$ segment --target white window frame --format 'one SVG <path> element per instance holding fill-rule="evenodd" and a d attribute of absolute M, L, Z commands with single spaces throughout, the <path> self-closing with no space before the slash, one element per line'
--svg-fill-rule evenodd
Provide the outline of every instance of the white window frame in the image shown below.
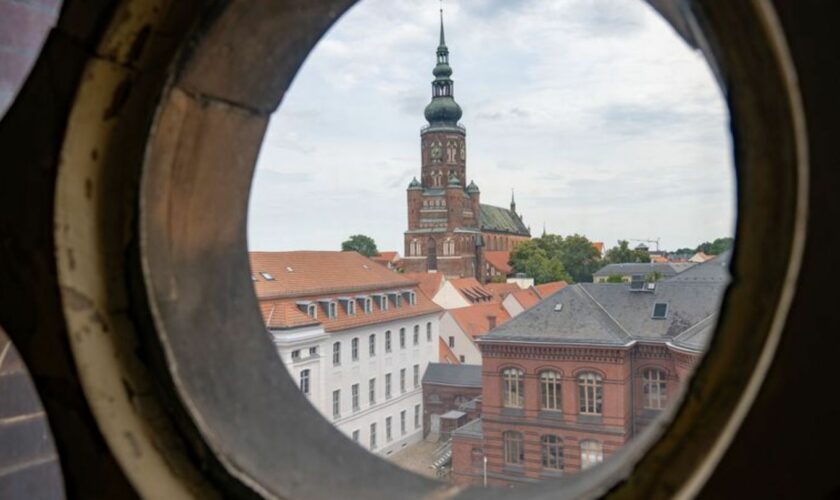
<path fill-rule="evenodd" d="M 603 379 L 600 374 L 593 372 L 584 372 L 579 374 L 577 378 L 578 384 L 579 412 L 584 415 L 593 415 L 598 416 L 603 414 Z"/>
<path fill-rule="evenodd" d="M 552 370 L 540 371 L 540 410 L 547 411 L 558 412 L 562 411 L 562 387 L 560 374 Z"/>
<path fill-rule="evenodd" d="M 357 412 L 360 410 L 359 391 L 359 384 L 357 383 L 351 386 L 351 407 L 353 412 Z"/>
<path fill-rule="evenodd" d="M 502 370 L 503 407 L 508 408 L 513 408 L 520 409 L 524 407 L 524 371 L 518 368 L 513 367 L 509 367 Z"/>
<path fill-rule="evenodd" d="M 299 386 L 302 393 L 306 395 L 310 395 L 310 381 L 311 373 L 309 369 L 305 369 L 300 372 L 299 379 Z"/>
<path fill-rule="evenodd" d="M 341 417 L 340 408 L 340 389 L 337 389 L 332 392 L 332 411 L 333 419 L 337 419 Z"/>
<path fill-rule="evenodd" d="M 342 342 L 338 341 L 333 343 L 332 362 L 333 366 L 341 366 L 341 343 Z"/>
<path fill-rule="evenodd" d="M 594 440 L 582 440 L 580 443 L 580 454 L 581 470 L 584 470 L 603 462 L 603 446 L 601 442 Z"/>
<path fill-rule="evenodd" d="M 665 371 L 658 368 L 648 368 L 643 371 L 643 385 L 644 409 L 661 410 L 665 408 L 667 401 L 667 375 Z"/>

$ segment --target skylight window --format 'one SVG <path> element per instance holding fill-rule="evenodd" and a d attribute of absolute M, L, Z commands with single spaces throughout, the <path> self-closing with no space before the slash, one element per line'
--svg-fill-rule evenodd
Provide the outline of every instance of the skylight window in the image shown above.
<path fill-rule="evenodd" d="M 563 304 L 561 303 L 557 303 L 554 307 L 554 311 L 557 312 L 558 312 L 562 311 L 563 307 Z"/>
<path fill-rule="evenodd" d="M 667 303 L 655 303 L 653 307 L 652 319 L 664 319 L 667 317 L 668 305 Z"/>
<path fill-rule="evenodd" d="M 260 273 L 265 280 L 273 281 L 275 279 L 270 273 L 266 272 L 260 272 Z"/>

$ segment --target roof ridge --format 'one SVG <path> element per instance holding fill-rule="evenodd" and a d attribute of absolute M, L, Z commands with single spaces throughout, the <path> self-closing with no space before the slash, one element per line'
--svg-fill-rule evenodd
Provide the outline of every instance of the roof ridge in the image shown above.
<path fill-rule="evenodd" d="M 602 312 L 605 315 L 627 336 L 627 339 L 619 339 L 622 340 L 633 340 L 636 338 L 631 334 L 604 308 L 602 304 L 595 299 L 582 285 L 583 284 L 578 284 L 580 289 Z"/>
<path fill-rule="evenodd" d="M 696 323 L 673 338 L 673 342 L 680 342 L 683 340 L 687 340 L 687 338 L 694 334 L 702 328 L 704 328 L 709 321 L 716 316 L 717 316 L 718 312 L 713 312 Z"/>

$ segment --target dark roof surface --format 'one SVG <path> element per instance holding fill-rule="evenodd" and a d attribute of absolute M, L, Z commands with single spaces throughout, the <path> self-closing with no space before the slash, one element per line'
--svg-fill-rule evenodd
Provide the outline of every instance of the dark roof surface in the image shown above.
<path fill-rule="evenodd" d="M 484 204 L 480 204 L 480 226 L 482 231 L 489 231 L 509 233 L 526 236 L 530 236 L 530 232 L 517 214 L 508 209 Z"/>
<path fill-rule="evenodd" d="M 677 263 L 669 262 L 667 263 L 626 263 L 608 264 L 593 274 L 596 276 L 601 276 L 642 274 L 643 275 L 653 272 L 657 272 L 662 273 L 663 277 L 668 278 L 685 271 L 696 264 L 692 263 Z"/>
<path fill-rule="evenodd" d="M 727 250 L 719 255 L 705 262 L 693 266 L 689 269 L 672 277 L 667 281 L 695 282 L 700 281 L 727 282 L 731 279 L 728 271 L 731 258 L 731 251 Z"/>
<path fill-rule="evenodd" d="M 457 365 L 438 363 L 429 363 L 422 380 L 423 383 L 466 387 L 482 387 L 481 374 L 481 365 L 471 365 L 461 364 Z"/>
<path fill-rule="evenodd" d="M 715 324 L 714 320 L 727 282 L 710 280 L 681 282 L 663 281 L 657 283 L 653 293 L 631 291 L 628 284 L 599 284 L 585 283 L 572 285 L 560 290 L 535 306 L 485 335 L 480 341 L 516 341 L 598 345 L 626 345 L 635 340 L 659 342 L 671 342 L 684 348 L 699 351 L 704 347 Z M 652 319 L 653 308 L 656 303 L 668 304 L 665 319 Z"/>

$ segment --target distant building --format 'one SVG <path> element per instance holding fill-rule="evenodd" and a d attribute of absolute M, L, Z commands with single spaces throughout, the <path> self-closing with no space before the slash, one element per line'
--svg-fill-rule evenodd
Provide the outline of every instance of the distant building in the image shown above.
<path fill-rule="evenodd" d="M 611 276 L 620 276 L 624 282 L 631 282 L 634 278 L 643 280 L 649 275 L 653 273 L 657 273 L 661 279 L 668 279 L 690 268 L 694 263 L 688 262 L 684 263 L 668 262 L 652 262 L 650 263 L 626 263 L 608 264 L 593 274 L 593 281 L 596 283 L 606 283 Z"/>
<path fill-rule="evenodd" d="M 434 363 L 430 363 L 422 379 L 424 408 L 424 438 L 431 434 L 433 441 L 442 434 L 444 439 L 448 439 L 452 431 L 461 425 L 450 428 L 451 422 L 458 422 L 462 425 L 477 418 L 482 410 L 480 400 L 482 379 L 481 374 L 481 365 L 454 365 Z M 448 418 L 444 418 L 442 423 L 441 418 L 448 414 Z"/>
<path fill-rule="evenodd" d="M 485 280 L 483 251 L 510 251 L 515 243 L 529 239 L 530 232 L 517 212 L 513 197 L 509 209 L 480 203 L 480 190 L 474 182 L 467 184 L 466 165 L 466 130 L 458 121 L 463 112 L 454 99 L 454 84 L 451 78 L 452 70 L 449 64 L 449 51 L 445 43 L 443 25 L 441 17 L 440 38 L 433 75 L 432 100 L 425 109 L 425 117 L 429 124 L 421 129 L 421 180 L 413 179 L 407 189 L 408 228 L 404 235 L 404 257 L 402 265 L 406 272 L 438 271 L 448 276 L 476 278 L 481 281 Z"/>
<path fill-rule="evenodd" d="M 448 310 L 442 316 L 440 322 L 441 337 L 456 356 L 461 363 L 481 365 L 481 353 L 475 341 L 493 329 L 509 320 L 511 316 L 500 302 L 491 302 L 483 304 L 479 304 Z"/>
<path fill-rule="evenodd" d="M 484 253 L 484 267 L 485 281 L 490 282 L 496 280 L 504 281 L 513 271 L 509 263 L 511 254 L 510 250 L 486 250 Z"/>
<path fill-rule="evenodd" d="M 396 269 L 398 266 L 401 259 L 399 253 L 395 251 L 383 251 L 376 256 L 370 257 L 373 261 L 384 266 L 389 269 Z"/>
<path fill-rule="evenodd" d="M 701 263 L 707 261 L 715 257 L 712 255 L 708 255 L 701 251 L 697 252 L 688 259 L 689 262 L 696 263 Z"/>
<path fill-rule="evenodd" d="M 477 340 L 482 356 L 482 416 L 452 433 L 452 479 L 457 485 L 481 484 L 483 461 L 487 456 L 489 485 L 512 485 L 576 472 L 601 462 L 645 428 L 675 398 L 703 352 L 715 325 L 720 301 L 728 279 L 728 253 L 651 286 L 636 287 L 631 284 L 575 284 L 561 289 L 545 300 Z"/>
<path fill-rule="evenodd" d="M 420 291 L 418 284 L 354 252 L 301 252 L 252 252 L 250 256 L 253 282 L 267 329 L 288 371 L 315 407 L 349 437 L 371 451 L 386 455 L 422 438 L 422 401 L 421 378 L 428 364 L 439 359 L 439 315 L 442 310 Z"/>

